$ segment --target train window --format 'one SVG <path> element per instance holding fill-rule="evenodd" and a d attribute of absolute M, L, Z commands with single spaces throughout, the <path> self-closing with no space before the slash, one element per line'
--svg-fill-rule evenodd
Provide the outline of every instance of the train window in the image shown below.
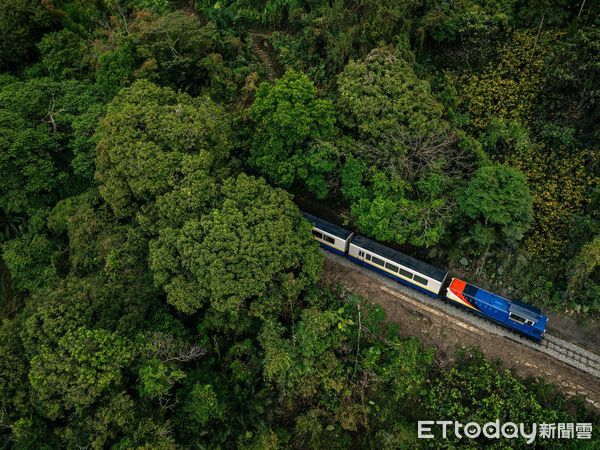
<path fill-rule="evenodd" d="M 399 271 L 400 275 L 409 279 L 412 279 L 413 275 L 412 273 L 404 269 L 400 268 Z"/>
<path fill-rule="evenodd" d="M 335 239 L 327 235 L 323 235 L 323 240 L 331 244 L 335 244 Z"/>
<path fill-rule="evenodd" d="M 397 273 L 399 268 L 396 266 L 387 262 L 385 264 L 385 268 L 389 270 Z"/>
<path fill-rule="evenodd" d="M 383 266 L 384 266 L 384 261 L 374 256 L 372 258 L 372 262 L 378 265 Z"/>
<path fill-rule="evenodd" d="M 428 282 L 428 280 L 415 274 L 414 277 L 413 277 L 416 282 L 425 286 L 427 286 Z"/>
<path fill-rule="evenodd" d="M 509 318 L 519 323 L 524 324 L 529 321 L 513 313 L 509 313 Z"/>
<path fill-rule="evenodd" d="M 366 258 L 369 262 L 371 260 L 371 256 L 372 255 L 368 254 L 367 253 Z"/>
<path fill-rule="evenodd" d="M 312 233 L 315 237 L 319 239 L 323 239 L 323 237 L 322 233 L 316 230 L 312 230 Z"/>

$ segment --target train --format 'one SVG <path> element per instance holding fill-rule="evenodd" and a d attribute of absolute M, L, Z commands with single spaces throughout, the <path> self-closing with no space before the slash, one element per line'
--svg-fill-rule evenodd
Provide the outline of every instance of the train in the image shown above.
<path fill-rule="evenodd" d="M 450 277 L 449 272 L 422 261 L 306 212 L 302 212 L 304 216 L 312 225 L 312 235 L 322 248 L 347 258 L 359 265 L 363 266 L 430 296 L 459 306 L 537 342 L 542 341 L 547 325 L 548 318 L 539 309 L 517 300 L 510 300 L 455 277 Z"/>

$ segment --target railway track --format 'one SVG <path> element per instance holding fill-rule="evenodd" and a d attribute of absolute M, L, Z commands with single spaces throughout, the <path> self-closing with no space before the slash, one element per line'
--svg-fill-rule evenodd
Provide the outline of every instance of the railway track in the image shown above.
<path fill-rule="evenodd" d="M 576 345 L 549 334 L 545 334 L 543 340 L 539 343 L 534 342 L 511 331 L 502 329 L 503 328 L 494 324 L 490 325 L 499 329 L 495 334 L 502 335 L 507 338 L 520 344 L 534 349 L 594 377 L 600 379 L 600 357 L 596 354 Z"/>
<path fill-rule="evenodd" d="M 600 379 L 600 356 L 581 347 L 550 334 L 547 334 L 539 345 L 543 348 L 545 353 L 553 355 L 558 359 Z"/>
<path fill-rule="evenodd" d="M 459 307 L 450 302 L 432 298 L 420 293 L 389 278 L 368 269 L 361 267 L 342 257 L 323 250 L 326 257 L 340 264 L 357 269 L 373 278 L 377 279 L 385 286 L 384 291 L 393 290 L 419 302 L 442 311 L 485 332 L 509 339 L 522 345 L 536 350 L 596 378 L 600 379 L 600 355 L 592 352 L 579 346 L 547 333 L 541 342 L 537 343 L 495 323 Z"/>

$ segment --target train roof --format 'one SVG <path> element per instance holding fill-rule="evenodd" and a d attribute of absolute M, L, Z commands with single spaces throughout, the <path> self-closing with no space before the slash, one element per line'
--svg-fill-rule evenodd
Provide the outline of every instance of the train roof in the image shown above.
<path fill-rule="evenodd" d="M 469 283 L 466 283 L 463 293 L 468 297 L 474 298 L 496 308 L 504 311 L 507 313 L 513 313 L 536 322 L 545 317 L 540 310 L 532 306 L 516 300 L 510 300 Z"/>
<path fill-rule="evenodd" d="M 385 246 L 365 237 L 359 235 L 355 235 L 351 243 L 370 251 L 392 261 L 396 262 L 414 271 L 425 275 L 437 281 L 441 282 L 445 279 L 447 272 L 434 266 L 424 262 L 398 251 Z"/>
<path fill-rule="evenodd" d="M 527 309 L 532 312 L 539 315 L 543 315 L 542 311 L 539 309 L 531 305 L 525 303 L 519 300 L 513 299 L 515 300 L 510 300 L 513 304 L 521 307 Z"/>
<path fill-rule="evenodd" d="M 346 240 L 353 232 L 327 221 L 306 212 L 302 212 L 306 219 L 313 224 L 313 226 L 333 236 Z"/>

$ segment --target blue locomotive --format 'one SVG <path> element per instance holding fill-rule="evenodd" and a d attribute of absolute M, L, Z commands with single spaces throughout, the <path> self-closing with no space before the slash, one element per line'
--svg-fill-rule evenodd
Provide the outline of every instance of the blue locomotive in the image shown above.
<path fill-rule="evenodd" d="M 518 301 L 511 301 L 461 280 L 457 278 L 448 279 L 448 272 L 352 232 L 308 213 L 304 212 L 304 216 L 313 226 L 313 236 L 323 248 L 349 258 L 356 263 L 369 268 L 433 297 L 447 300 L 532 339 L 539 342 L 543 337 L 548 319 L 538 309 Z"/>

